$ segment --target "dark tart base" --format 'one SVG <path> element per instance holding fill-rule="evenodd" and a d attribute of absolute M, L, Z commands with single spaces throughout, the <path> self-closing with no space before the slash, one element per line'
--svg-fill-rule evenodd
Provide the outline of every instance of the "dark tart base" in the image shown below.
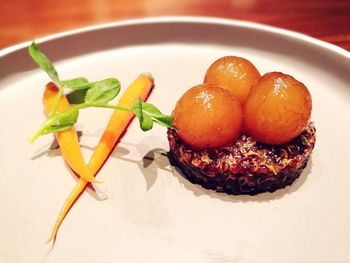
<path fill-rule="evenodd" d="M 273 192 L 288 185 L 292 184 L 306 166 L 311 153 L 315 144 L 315 128 L 313 123 L 309 123 L 307 129 L 299 136 L 287 144 L 279 145 L 265 145 L 257 142 L 247 135 L 242 135 L 240 139 L 233 145 L 215 149 L 194 150 L 180 139 L 175 130 L 168 129 L 168 138 L 170 146 L 170 150 L 168 154 L 171 164 L 178 167 L 182 170 L 184 176 L 192 183 L 199 184 L 205 188 L 234 195 L 243 194 L 253 195 L 264 192 Z"/>

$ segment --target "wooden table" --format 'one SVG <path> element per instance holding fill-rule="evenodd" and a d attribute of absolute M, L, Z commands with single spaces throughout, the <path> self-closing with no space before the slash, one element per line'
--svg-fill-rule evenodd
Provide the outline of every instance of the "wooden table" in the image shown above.
<path fill-rule="evenodd" d="M 33 0 L 12 0 L 8 1 L 0 0 L 0 49 L 23 41 L 27 41 L 42 36 L 84 26 L 130 18 L 175 15 L 211 16 L 247 20 L 266 24 L 301 32 L 339 46 L 350 51 L 350 0 L 113 0 L 63 0 L 55 1 Z"/>

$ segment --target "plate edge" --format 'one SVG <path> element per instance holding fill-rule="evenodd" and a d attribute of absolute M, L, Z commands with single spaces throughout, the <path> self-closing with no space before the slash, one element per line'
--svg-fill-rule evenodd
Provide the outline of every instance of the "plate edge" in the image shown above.
<path fill-rule="evenodd" d="M 225 25 L 236 26 L 244 28 L 255 29 L 267 32 L 270 32 L 299 40 L 307 43 L 311 43 L 315 45 L 326 49 L 344 57 L 350 60 L 350 52 L 338 46 L 307 35 L 305 34 L 286 29 L 249 21 L 232 19 L 204 16 L 158 16 L 154 17 L 140 18 L 121 20 L 112 22 L 93 25 L 88 26 L 53 34 L 43 37 L 38 38 L 34 41 L 41 43 L 81 33 L 121 26 L 127 26 L 141 24 L 173 23 L 198 23 L 203 24 L 208 23 L 220 25 Z M 29 46 L 32 41 L 26 41 L 0 50 L 0 59 L 5 56 Z"/>

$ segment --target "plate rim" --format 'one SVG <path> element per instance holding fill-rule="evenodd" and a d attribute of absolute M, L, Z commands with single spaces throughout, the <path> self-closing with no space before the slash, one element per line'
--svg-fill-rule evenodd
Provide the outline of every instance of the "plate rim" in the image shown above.
<path fill-rule="evenodd" d="M 293 38 L 299 41 L 303 44 L 311 43 L 314 47 L 320 46 L 326 48 L 325 51 L 331 51 L 335 52 L 345 59 L 349 59 L 350 52 L 347 57 L 339 51 L 337 46 L 334 46 L 335 49 L 333 50 L 333 45 L 313 38 L 302 34 L 287 30 L 272 27 L 250 22 L 241 21 L 225 19 L 213 19 L 209 18 L 209 21 L 207 18 L 198 20 L 198 18 L 194 18 L 193 22 L 190 17 L 189 20 L 181 18 L 178 20 L 174 20 L 168 17 L 167 18 L 147 19 L 139 19 L 123 21 L 115 22 L 101 25 L 91 26 L 87 27 L 55 34 L 40 38 L 39 37 L 37 43 L 42 43 L 48 41 L 54 41 L 58 40 L 62 38 L 69 37 L 75 34 L 90 32 L 97 30 L 112 28 L 120 26 L 129 25 L 135 25 L 144 24 L 145 20 L 149 26 L 160 22 L 162 23 L 175 22 L 190 22 L 199 23 L 207 23 L 210 21 L 214 21 L 216 25 L 232 25 L 237 26 L 237 28 L 241 27 L 244 31 L 244 28 L 255 28 L 263 30 L 267 33 L 272 32 L 271 30 L 277 34 L 283 33 L 282 36 L 289 37 Z M 250 256 L 252 261 L 257 255 L 261 254 L 257 248 L 253 248 L 245 246 L 245 241 L 243 240 L 241 245 L 238 244 L 237 248 L 240 250 L 235 254 L 228 253 L 228 256 L 232 256 L 232 259 L 234 259 L 237 253 L 238 260 L 240 256 L 242 260 L 249 260 Z M 15 45 L 9 50 L 7 54 L 10 54 L 14 52 L 25 49 L 31 41 L 28 41 L 23 43 Z M 36 258 L 34 257 L 40 254 L 37 252 L 32 249 L 28 249 L 29 254 L 28 258 L 30 261 Z M 298 257 L 300 257 L 300 260 L 307 260 L 307 253 L 303 251 Z M 63 253 L 67 253 L 67 251 L 60 248 L 58 255 L 62 255 Z M 110 258 L 113 253 L 107 253 L 106 261 L 112 260 Z M 123 256 L 116 258 L 122 261 L 128 259 Z M 23 251 L 25 251 L 21 245 L 19 255 L 23 255 Z M 68 234 L 62 232 L 63 236 L 72 237 L 68 231 Z M 55 214 L 56 210 L 53 210 L 52 216 L 55 220 Z M 221 256 L 225 260 L 224 256 L 221 252 L 216 255 Z M 17 255 L 14 259 L 15 261 L 20 260 Z M 330 256 L 323 260 L 332 260 Z M 2 58 L 1 56 L 2 54 L 0 49 L 0 63 Z M 150 257 L 145 256 L 144 258 L 149 259 L 153 259 Z M 61 201 L 58 201 L 58 205 L 61 206 Z M 95 209 L 95 205 L 91 211 L 94 212 Z M 139 251 L 140 255 L 144 255 L 145 254 Z M 7 253 L 5 256 L 11 255 L 11 253 Z M 81 238 L 80 237 L 76 239 L 78 242 Z M 170 250 L 166 247 L 165 252 Z M 51 259 L 57 260 L 56 256 Z M 164 259 L 163 255 L 160 257 L 160 259 Z M 314 42 L 316 42 L 317 46 L 314 46 Z M 188 193 L 192 196 L 192 191 Z M 71 217 L 71 219 L 76 219 L 76 217 Z M 74 221 L 73 224 L 80 223 Z M 118 246 L 118 249 L 122 248 L 122 246 Z M 106 248 L 110 251 L 110 246 Z M 92 254 L 92 258 L 94 258 L 95 254 Z M 155 262 L 159 260 L 153 258 Z M 39 232 L 44 233 L 43 229 Z M 11 250 L 6 246 L 5 249 Z M 326 245 L 329 241 L 324 242 Z M 63 200 L 66 196 L 62 196 Z M 48 215 L 48 211 L 44 213 Z M 263 246 L 268 248 L 271 246 Z M 295 241 L 299 239 L 294 238 Z M 122 213 L 121 209 L 119 213 Z M 65 240 L 65 237 L 61 240 Z M 111 240 L 108 237 L 107 240 Z M 159 244 L 159 241 L 155 243 Z M 69 250 L 67 255 L 69 256 Z M 83 208 L 84 206 L 79 205 Z M 336 259 L 338 258 L 333 258 L 333 260 Z M 339 222 L 338 220 L 334 222 Z M 171 255 L 170 252 L 168 255 Z M 339 239 L 335 239 L 338 241 Z M 166 256 L 168 254 L 164 254 Z M 315 260 L 316 258 L 312 258 Z M 310 192 L 306 191 L 308 193 Z M 111 237 L 114 238 L 114 236 Z M 312 248 L 312 246 L 309 247 Z"/>
<path fill-rule="evenodd" d="M 129 26 L 141 24 L 146 24 L 177 23 L 212 24 L 238 27 L 257 30 L 272 33 L 286 37 L 292 38 L 300 41 L 304 43 L 310 43 L 314 45 L 325 49 L 350 60 L 350 52 L 340 47 L 308 35 L 294 31 L 264 24 L 242 20 L 205 16 L 154 16 L 156 17 L 151 17 L 128 19 L 93 25 L 87 26 L 52 34 L 34 39 L 38 43 L 42 43 L 82 33 L 123 26 Z M 0 60 L 6 56 L 29 46 L 32 40 L 23 42 L 1 49 L 0 50 Z"/>

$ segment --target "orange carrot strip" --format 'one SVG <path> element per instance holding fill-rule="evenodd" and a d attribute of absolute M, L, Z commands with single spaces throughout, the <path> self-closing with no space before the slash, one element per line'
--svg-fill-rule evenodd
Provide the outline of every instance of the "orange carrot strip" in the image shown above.
<path fill-rule="evenodd" d="M 96 182 L 96 180 L 91 172 L 86 165 L 81 152 L 78 138 L 77 133 L 74 127 L 73 127 L 61 132 L 55 133 L 56 139 L 60 147 L 60 150 L 64 159 L 72 169 L 76 173 L 85 180 L 89 182 Z M 55 100 L 58 89 L 55 84 L 49 83 L 46 87 L 43 98 L 43 101 L 46 114 L 50 113 Z M 61 112 L 66 110 L 70 108 L 69 102 L 67 100 L 65 96 L 62 96 L 57 107 L 56 112 Z"/>
<path fill-rule="evenodd" d="M 114 148 L 117 142 L 133 118 L 133 114 L 127 111 L 115 110 L 112 115 L 108 124 L 92 156 L 88 165 L 90 171 L 94 176 L 98 172 Z M 122 106 L 130 108 L 139 96 L 144 102 L 149 94 L 153 86 L 153 79 L 150 75 L 144 74 L 138 77 L 127 89 L 119 101 L 118 106 Z M 85 179 L 80 178 L 74 189 L 73 189 L 63 206 L 58 217 L 48 241 L 49 242 L 55 239 L 58 230 L 63 220 L 76 200 L 84 190 L 88 183 Z"/>
<path fill-rule="evenodd" d="M 119 110 L 115 110 L 112 115 L 98 144 L 88 164 L 88 168 L 94 175 L 97 173 L 104 163 L 115 146 L 118 140 L 123 133 L 134 116 L 134 114 L 130 112 Z M 122 106 L 128 108 L 132 106 L 139 97 L 143 101 L 145 101 L 149 94 L 153 86 L 154 82 L 153 78 L 148 74 L 142 74 L 129 86 L 119 101 L 117 106 Z"/>
<path fill-rule="evenodd" d="M 57 218 L 55 224 L 53 228 L 50 236 L 47 242 L 48 243 L 55 239 L 59 228 L 65 217 L 76 200 L 78 198 L 85 188 L 87 186 L 88 182 L 81 178 L 80 178 L 77 183 L 76 185 L 68 197 L 63 205 Z"/>

